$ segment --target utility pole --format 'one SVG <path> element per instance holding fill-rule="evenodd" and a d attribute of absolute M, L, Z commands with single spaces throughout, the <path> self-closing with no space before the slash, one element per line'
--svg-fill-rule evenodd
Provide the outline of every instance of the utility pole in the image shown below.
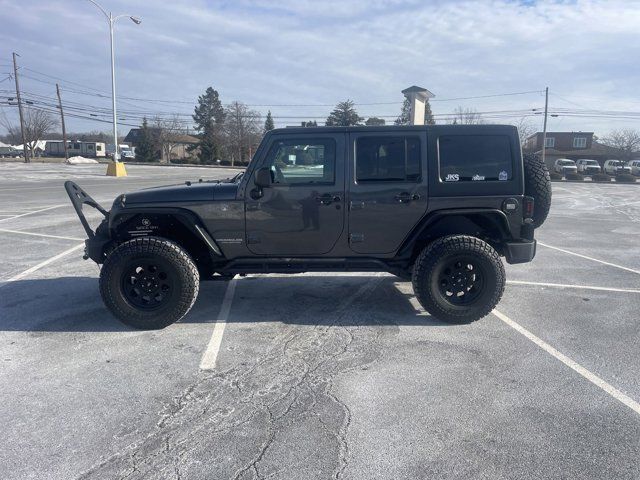
<path fill-rule="evenodd" d="M 57 95 L 59 102 L 59 106 L 61 117 L 61 123 L 62 127 L 63 139 L 64 151 L 65 159 L 68 160 L 68 151 L 66 131 L 65 124 L 64 115 L 59 86 L 56 82 L 56 89 Z"/>
<path fill-rule="evenodd" d="M 545 165 L 546 153 L 546 139 L 547 127 L 548 105 L 548 93 L 549 89 L 547 86 L 545 89 L 545 107 L 544 111 L 543 134 L 543 140 L 542 157 L 542 161 Z"/>
<path fill-rule="evenodd" d="M 16 56 L 19 56 L 13 51 L 13 59 L 14 73 L 16 92 L 16 96 L 18 104 L 20 123 L 23 146 L 24 161 L 27 163 L 30 161 L 29 156 L 25 134 L 24 119 L 21 99 L 19 85 Z"/>
<path fill-rule="evenodd" d="M 113 130 L 114 149 L 113 158 L 113 162 L 108 166 L 107 175 L 114 176 L 126 176 L 126 171 L 123 164 L 119 163 L 119 155 L 117 125 L 116 98 L 115 65 L 114 38 L 114 25 L 117 20 L 124 17 L 129 17 L 130 20 L 138 26 L 141 22 L 140 18 L 125 14 L 114 16 L 111 12 L 107 12 L 96 0 L 88 0 L 103 13 L 109 24 L 110 46 L 111 68 L 112 98 Z"/>

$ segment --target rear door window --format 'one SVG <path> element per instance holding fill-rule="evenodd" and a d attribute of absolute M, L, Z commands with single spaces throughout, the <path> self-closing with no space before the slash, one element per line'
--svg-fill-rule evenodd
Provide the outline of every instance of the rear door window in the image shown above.
<path fill-rule="evenodd" d="M 420 150 L 420 141 L 418 137 L 408 136 L 364 136 L 357 139 L 356 146 L 356 182 L 419 182 L 421 177 Z"/>
<path fill-rule="evenodd" d="M 470 182 L 507 181 L 513 179 L 513 157 L 511 149 L 510 138 L 505 135 L 442 135 L 438 139 L 439 176 L 441 182 Z"/>

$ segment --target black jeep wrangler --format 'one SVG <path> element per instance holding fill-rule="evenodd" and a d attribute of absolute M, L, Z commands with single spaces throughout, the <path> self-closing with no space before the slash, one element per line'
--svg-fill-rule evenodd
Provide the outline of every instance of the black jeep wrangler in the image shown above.
<path fill-rule="evenodd" d="M 448 126 L 286 128 L 268 132 L 245 172 L 225 181 L 200 180 L 179 185 L 154 188 L 119 195 L 107 212 L 75 183 L 66 182 L 66 189 L 88 235 L 85 256 L 102 265 L 99 290 L 110 311 L 126 324 L 145 329 L 163 328 L 187 315 L 197 296 L 200 280 L 231 279 L 235 274 L 263 273 L 296 273 L 312 271 L 385 271 L 411 281 L 417 298 L 429 313 L 446 322 L 467 323 L 487 315 L 498 304 L 506 284 L 501 255 L 511 264 L 531 261 L 536 253 L 534 230 L 544 222 L 550 207 L 551 187 L 547 169 L 536 156 L 522 156 L 516 127 L 490 125 Z M 85 203 L 99 210 L 105 217 L 94 233 L 81 210 Z"/>

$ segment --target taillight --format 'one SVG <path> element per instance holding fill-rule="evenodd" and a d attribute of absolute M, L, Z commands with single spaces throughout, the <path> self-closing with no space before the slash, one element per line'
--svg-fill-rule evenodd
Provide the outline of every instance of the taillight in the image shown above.
<path fill-rule="evenodd" d="M 533 197 L 525 196 L 523 199 L 523 217 L 525 220 L 532 220 L 533 218 L 535 201 Z"/>

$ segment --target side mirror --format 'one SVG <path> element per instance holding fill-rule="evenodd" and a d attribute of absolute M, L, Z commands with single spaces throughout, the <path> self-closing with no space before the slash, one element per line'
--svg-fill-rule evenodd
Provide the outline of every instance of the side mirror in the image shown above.
<path fill-rule="evenodd" d="M 270 187 L 272 183 L 272 175 L 271 171 L 269 167 L 264 167 L 257 170 L 254 182 L 256 186 L 263 188 Z"/>

